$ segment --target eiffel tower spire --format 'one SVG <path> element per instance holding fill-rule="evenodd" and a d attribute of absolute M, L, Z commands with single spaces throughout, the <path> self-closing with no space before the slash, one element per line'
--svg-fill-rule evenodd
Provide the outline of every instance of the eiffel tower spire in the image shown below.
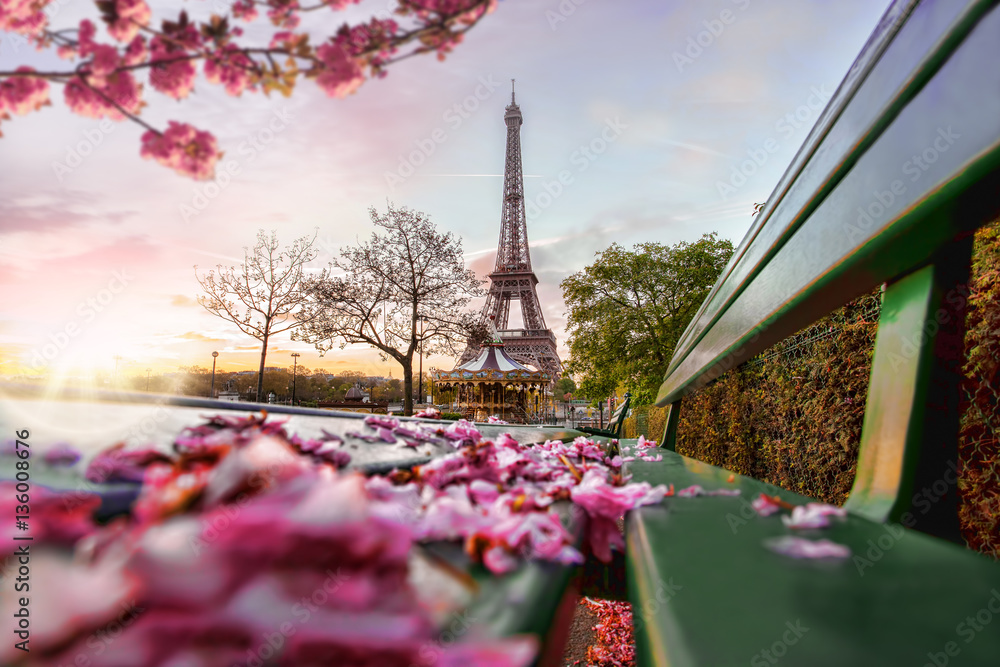
<path fill-rule="evenodd" d="M 562 366 L 557 354 L 554 334 L 546 326 L 536 290 L 538 280 L 532 269 L 527 232 L 520 141 L 520 127 L 523 123 L 523 118 L 515 97 L 513 78 L 511 104 L 506 107 L 504 118 L 507 129 L 506 153 L 499 243 L 494 271 L 489 275 L 490 289 L 482 313 L 483 324 L 493 321 L 509 355 L 518 361 L 529 364 L 549 373 L 554 381 L 561 376 Z M 513 327 L 509 320 L 511 303 L 514 299 L 519 302 L 523 321 L 520 328 Z M 464 363 L 474 358 L 478 350 L 467 348 L 460 362 Z"/>

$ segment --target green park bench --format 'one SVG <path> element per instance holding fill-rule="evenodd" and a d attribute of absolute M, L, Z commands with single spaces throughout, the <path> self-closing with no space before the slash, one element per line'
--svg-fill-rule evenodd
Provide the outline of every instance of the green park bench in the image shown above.
<path fill-rule="evenodd" d="M 610 596 L 624 579 L 632 606 L 640 665 L 879 665 L 1000 665 L 1000 565 L 959 546 L 954 469 L 957 458 L 957 383 L 961 362 L 963 286 L 968 279 L 972 233 L 1000 211 L 1000 12 L 996 2 L 903 0 L 893 2 L 676 348 L 656 403 L 671 406 L 657 461 L 634 459 L 624 466 L 635 482 L 741 490 L 739 497 L 667 497 L 663 503 L 632 512 L 625 518 L 626 542 L 621 577 L 612 569 L 575 580 L 575 568 L 533 562 L 498 578 L 472 567 L 479 591 L 471 610 L 496 636 L 529 632 L 545 639 L 539 664 L 558 665 L 578 590 L 601 594 L 586 582 L 601 581 Z M 749 502 L 762 491 L 798 506 L 810 500 L 674 453 L 681 399 L 766 348 L 879 284 L 885 285 L 855 485 L 846 506 L 848 517 L 815 535 L 850 547 L 854 557 L 841 560 L 794 560 L 766 549 L 764 541 L 790 532 L 777 517 L 758 517 Z M 0 420 L 8 433 L 32 424 L 32 447 L 67 442 L 91 452 L 140 432 L 148 443 L 166 445 L 184 428 L 218 411 L 268 410 L 289 419 L 288 430 L 308 438 L 325 431 L 347 435 L 365 415 L 184 398 L 129 395 L 50 395 L 28 388 L 6 386 Z M 432 446 L 402 453 L 399 448 L 370 443 L 352 450 L 352 467 L 371 474 L 420 464 L 445 452 Z M 525 443 L 583 435 L 619 436 L 630 402 L 628 396 L 605 430 L 480 425 L 487 438 L 506 431 Z M 468 567 L 460 548 L 430 546 L 456 567 Z M 73 488 L 74 479 L 37 478 L 36 483 Z M 621 440 L 621 454 L 635 456 L 636 441 Z M 115 504 L 127 503 L 128 489 L 114 489 Z"/>
<path fill-rule="evenodd" d="M 608 428 L 604 429 L 587 427 L 581 427 L 577 429 L 589 435 L 620 439 L 625 421 L 628 416 L 631 398 L 631 393 L 625 393 L 624 399 L 612 414 L 608 422 Z"/>
<path fill-rule="evenodd" d="M 973 232 L 996 217 L 1000 204 L 1000 9 L 995 2 L 893 2 L 677 345 L 656 402 L 670 408 L 661 444 L 662 462 L 632 461 L 626 466 L 636 482 L 740 489 L 737 497 L 667 498 L 663 505 L 633 511 L 626 518 L 626 569 L 640 665 L 931 665 L 1000 665 L 1000 564 L 959 546 L 956 477 L 959 379 Z M 758 493 L 777 494 L 795 506 L 810 500 L 673 452 L 683 398 L 781 340 L 882 283 L 884 290 L 855 478 L 843 521 L 803 535 L 849 546 L 853 556 L 839 560 L 797 560 L 770 551 L 764 542 L 791 533 L 777 517 L 759 517 L 749 503 Z M 622 454 L 635 454 L 635 442 L 621 441 Z"/>

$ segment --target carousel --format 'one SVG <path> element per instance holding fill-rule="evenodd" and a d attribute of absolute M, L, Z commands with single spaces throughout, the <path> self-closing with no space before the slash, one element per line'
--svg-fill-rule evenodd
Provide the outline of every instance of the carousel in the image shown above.
<path fill-rule="evenodd" d="M 552 381 L 549 374 L 521 364 L 506 354 L 503 342 L 496 336 L 484 347 L 476 358 L 450 371 L 434 370 L 430 372 L 437 395 L 451 393 L 451 411 L 462 414 L 464 418 L 474 421 L 486 421 L 492 416 L 511 423 L 528 423 L 539 422 L 548 407 L 546 390 Z"/>

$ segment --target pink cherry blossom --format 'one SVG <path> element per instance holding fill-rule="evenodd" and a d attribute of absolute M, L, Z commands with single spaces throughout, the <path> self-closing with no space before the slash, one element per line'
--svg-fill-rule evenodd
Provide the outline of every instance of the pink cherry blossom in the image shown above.
<path fill-rule="evenodd" d="M 170 457 L 157 449 L 149 447 L 127 449 L 121 444 L 105 450 L 101 452 L 91 460 L 85 472 L 86 480 L 96 483 L 123 481 L 140 482 L 144 479 L 146 467 L 154 463 L 171 462 Z"/>
<path fill-rule="evenodd" d="M 319 664 L 341 654 L 363 656 L 371 664 L 410 664 L 439 630 L 410 584 L 415 540 L 462 540 L 467 553 L 494 573 L 510 572 L 531 559 L 572 566 L 584 560 L 554 506 L 569 499 L 588 514 L 587 542 L 595 556 L 606 561 L 624 544 L 615 520 L 627 509 L 661 501 L 667 489 L 627 483 L 600 458 L 590 458 L 593 440 L 523 446 L 507 434 L 488 441 L 467 421 L 443 429 L 407 422 L 408 428 L 380 416 L 367 420 L 366 429 L 395 434 L 404 428 L 426 438 L 454 442 L 456 451 L 410 471 L 366 478 L 357 473 L 343 473 L 322 462 L 324 453 L 341 451 L 342 438 L 329 433 L 316 440 L 287 434 L 282 421 L 255 416 L 218 416 L 176 437 L 172 454 L 115 448 L 97 457 L 122 467 L 123 460 L 143 475 L 141 496 L 132 511 L 132 520 L 87 533 L 78 548 L 78 558 L 112 564 L 140 582 L 144 613 L 110 648 L 106 658 L 115 664 L 216 664 L 217 659 L 234 664 L 248 660 L 247 646 L 288 617 L 285 611 L 322 588 L 325 602 L 312 601 L 313 611 L 284 646 L 275 650 L 275 660 L 289 664 Z M 517 657 L 513 648 L 466 638 L 455 654 L 482 665 L 519 665 L 533 658 L 533 650 Z M 72 661 L 87 636 L 57 632 L 58 659 Z M 211 658 L 201 654 L 207 637 L 213 637 Z"/>
<path fill-rule="evenodd" d="M 351 58 L 341 46 L 334 44 L 326 43 L 316 49 L 316 54 L 322 64 L 316 71 L 316 83 L 331 97 L 343 98 L 355 92 L 364 83 L 364 76 L 361 66 L 355 59 Z"/>
<path fill-rule="evenodd" d="M 45 452 L 44 457 L 45 462 L 52 466 L 71 466 L 81 459 L 81 453 L 75 448 L 65 443 L 61 443 L 53 447 Z"/>
<path fill-rule="evenodd" d="M 765 541 L 765 546 L 774 552 L 794 558 L 807 559 L 823 559 L 827 558 L 836 559 L 848 558 L 851 554 L 850 548 L 844 545 L 825 540 L 814 541 L 794 536 L 783 536 Z"/>
<path fill-rule="evenodd" d="M 151 158 L 183 175 L 190 176 L 198 180 L 210 180 L 214 175 L 214 166 L 221 156 L 215 137 L 208 132 L 200 131 L 185 123 L 170 121 L 168 129 L 159 134 L 150 130 L 143 134 L 141 155 L 146 158 Z"/>
<path fill-rule="evenodd" d="M 10 113 L 18 115 L 23 115 L 36 110 L 49 102 L 49 85 L 46 80 L 29 76 L 15 76 L 0 80 L 0 117 Z M 35 69 L 25 66 L 21 66 L 15 71 L 24 72 L 31 72 Z"/>
<path fill-rule="evenodd" d="M 768 516 L 780 510 L 783 506 L 778 498 L 761 493 L 757 497 L 752 500 L 752 508 L 761 516 Z"/>
<path fill-rule="evenodd" d="M 151 11 L 145 0 L 114 0 L 114 12 L 117 18 L 108 27 L 108 33 L 118 41 L 127 42 L 133 39 L 139 31 L 140 27 L 148 25 L 151 17 Z"/>
<path fill-rule="evenodd" d="M 823 528 L 830 524 L 830 517 L 836 517 L 841 518 L 846 517 L 846 509 L 822 503 L 808 503 L 807 505 L 794 507 L 791 516 L 782 516 L 781 518 L 786 527 L 793 529 Z"/>
<path fill-rule="evenodd" d="M 487 419 L 487 423 L 492 424 L 508 424 L 508 422 L 494 415 L 490 415 Z"/>
<path fill-rule="evenodd" d="M 245 21 L 250 22 L 256 19 L 258 15 L 257 9 L 254 5 L 253 0 L 237 0 L 233 4 L 231 8 L 234 17 Z"/>
<path fill-rule="evenodd" d="M 458 443 L 465 442 L 478 442 L 481 438 L 480 432 L 468 421 L 462 419 L 453 423 L 446 428 L 442 434 L 446 437 Z"/>
<path fill-rule="evenodd" d="M 373 415 L 366 416 L 364 420 L 365 425 L 374 428 L 380 427 L 392 430 L 400 425 L 399 419 L 382 415 Z"/>
<path fill-rule="evenodd" d="M 682 497 L 711 496 L 735 496 L 741 493 L 739 489 L 730 489 L 722 488 L 709 491 L 698 485 L 693 485 L 677 491 L 675 496 Z"/>
<path fill-rule="evenodd" d="M 481 479 L 476 479 L 469 483 L 469 495 L 477 504 L 486 505 L 495 501 L 500 494 L 496 484 L 491 484 Z"/>
<path fill-rule="evenodd" d="M 274 26 L 290 29 L 296 28 L 299 24 L 300 18 L 297 12 L 300 6 L 297 0 L 267 0 L 267 4 L 271 7 L 268 11 L 268 17 Z"/>
<path fill-rule="evenodd" d="M 182 99 L 188 96 L 194 86 L 196 71 L 195 67 L 185 51 L 176 47 L 172 42 L 168 42 L 159 35 L 152 39 L 150 46 L 150 62 L 154 63 L 150 70 L 150 83 L 157 90 L 175 99 Z"/>
<path fill-rule="evenodd" d="M 653 440 L 648 440 L 642 435 L 640 435 L 636 442 L 636 446 L 638 449 L 653 448 L 657 446 L 657 442 Z"/>
<path fill-rule="evenodd" d="M 428 407 L 423 410 L 416 413 L 414 417 L 418 418 L 437 419 L 441 419 L 441 412 L 436 408 L 432 407 Z"/>
<path fill-rule="evenodd" d="M 118 121 L 125 117 L 112 101 L 129 113 L 136 113 L 142 105 L 141 96 L 142 88 L 129 71 L 118 71 L 106 78 L 106 83 L 102 86 L 87 85 L 81 78 L 74 78 L 64 85 L 64 98 L 69 108 L 77 114 L 98 119 L 106 117 Z"/>
<path fill-rule="evenodd" d="M 15 32 L 24 35 L 38 35 L 47 25 L 48 16 L 42 11 L 49 0 L 4 0 L 0 5 L 0 31 Z"/>
<path fill-rule="evenodd" d="M 127 46 L 123 61 L 125 65 L 130 66 L 136 65 L 146 61 L 149 55 L 147 45 L 144 37 L 140 35 L 136 35 Z"/>
<path fill-rule="evenodd" d="M 88 19 L 84 19 L 79 23 L 77 35 L 78 50 L 80 57 L 86 57 L 90 53 L 94 46 L 94 37 L 96 33 L 96 27 L 93 22 Z"/>
<path fill-rule="evenodd" d="M 527 667 L 532 664 L 539 649 L 538 640 L 532 635 L 523 635 L 492 641 L 484 640 L 471 643 L 455 643 L 443 649 L 440 655 L 433 664 L 434 667 Z"/>
<path fill-rule="evenodd" d="M 95 44 L 90 51 L 92 58 L 86 66 L 88 73 L 87 81 L 92 85 L 99 88 L 107 87 L 109 77 L 122 63 L 116 48 L 105 44 Z"/>
<path fill-rule="evenodd" d="M 91 517 L 100 504 L 100 498 L 96 495 L 81 491 L 74 491 L 66 493 L 50 491 L 45 486 L 33 486 L 30 497 L 30 516 L 28 520 L 34 541 L 64 547 L 72 547 L 79 539 L 98 530 Z M 23 511 L 15 511 L 21 503 L 16 500 L 17 493 L 15 482 L 0 482 L 0 509 L 12 518 Z M 7 531 L 0 539 L 0 558 L 14 552 L 25 542 L 14 540 L 12 531 Z"/>

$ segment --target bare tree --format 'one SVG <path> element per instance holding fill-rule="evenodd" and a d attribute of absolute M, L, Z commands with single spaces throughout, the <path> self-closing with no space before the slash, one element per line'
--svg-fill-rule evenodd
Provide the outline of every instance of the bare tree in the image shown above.
<path fill-rule="evenodd" d="M 198 275 L 196 266 L 196 277 L 206 294 L 198 297 L 199 303 L 209 312 L 236 325 L 240 330 L 262 342 L 256 397 L 261 400 L 268 340 L 274 335 L 300 326 L 305 323 L 298 311 L 307 297 L 307 288 L 312 280 L 304 276 L 304 266 L 316 257 L 317 252 L 313 247 L 317 235 L 298 238 L 288 248 L 282 249 L 274 231 L 269 235 L 263 230 L 258 230 L 256 245 L 251 249 L 244 247 L 245 259 L 240 266 L 223 267 L 217 264 L 216 271 L 210 270 L 204 275 Z"/>
<path fill-rule="evenodd" d="M 378 349 L 383 359 L 394 358 L 403 368 L 405 414 L 412 415 L 413 359 L 415 351 L 456 355 L 469 336 L 477 319 L 473 313 L 462 311 L 473 297 L 482 295 L 481 282 L 464 264 L 460 239 L 451 233 L 440 233 L 425 214 L 389 204 L 385 215 L 372 208 L 368 211 L 376 228 L 368 242 L 340 249 L 340 255 L 330 263 L 330 275 L 310 286 L 311 299 L 304 309 L 305 324 L 292 338 L 313 343 L 322 354 L 336 346 L 362 343 Z"/>

